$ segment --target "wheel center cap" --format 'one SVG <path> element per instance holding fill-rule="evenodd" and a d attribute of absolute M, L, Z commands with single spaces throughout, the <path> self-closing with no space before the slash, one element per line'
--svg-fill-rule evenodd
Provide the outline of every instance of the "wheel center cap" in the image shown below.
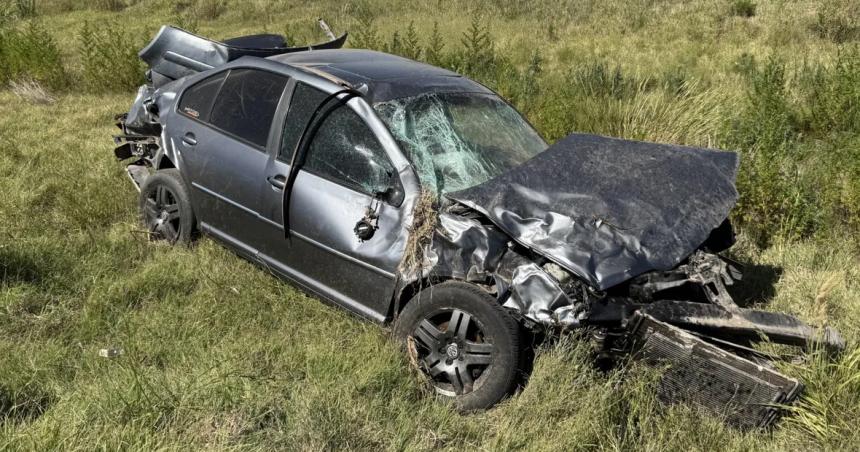
<path fill-rule="evenodd" d="M 459 353 L 459 348 L 457 344 L 455 343 L 450 343 L 446 348 L 446 354 L 448 358 L 454 359 L 458 357 Z"/>

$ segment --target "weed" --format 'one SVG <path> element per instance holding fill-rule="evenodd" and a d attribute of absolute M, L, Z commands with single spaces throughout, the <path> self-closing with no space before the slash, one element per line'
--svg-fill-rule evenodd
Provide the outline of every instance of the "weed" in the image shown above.
<path fill-rule="evenodd" d="M 816 14 L 816 20 L 812 27 L 819 37 L 838 43 L 844 43 L 855 40 L 860 39 L 860 6 L 857 1 L 851 0 L 843 1 L 824 2 Z"/>
<path fill-rule="evenodd" d="M 730 7 L 730 13 L 735 16 L 748 18 L 756 15 L 756 11 L 757 5 L 754 0 L 733 0 Z"/>
<path fill-rule="evenodd" d="M 95 3 L 99 9 L 106 11 L 119 11 L 123 9 L 127 6 L 124 0 L 99 0 Z"/>
<path fill-rule="evenodd" d="M 428 39 L 428 42 L 423 52 L 424 58 L 429 64 L 440 66 L 444 64 L 444 57 L 445 43 L 439 31 L 439 26 L 438 22 L 434 22 L 432 31 Z"/>
<path fill-rule="evenodd" d="M 460 58 L 459 69 L 466 75 L 480 79 L 485 78 L 492 74 L 496 66 L 496 60 L 495 45 L 484 18 L 478 15 L 474 15 L 468 28 L 463 32 L 461 40 L 463 48 Z"/>
<path fill-rule="evenodd" d="M 78 53 L 82 68 L 82 83 L 85 88 L 95 91 L 116 90 L 130 90 L 143 83 L 143 65 L 136 54 L 143 45 L 143 41 L 118 24 L 101 24 L 98 28 L 85 21 L 78 34 Z"/>
<path fill-rule="evenodd" d="M 26 79 L 18 81 L 11 81 L 10 84 L 11 91 L 18 97 L 27 102 L 44 105 L 49 105 L 56 102 L 56 98 L 49 93 L 43 86 L 36 81 L 31 79 Z"/>
<path fill-rule="evenodd" d="M 56 41 L 50 33 L 37 21 L 30 21 L 20 27 L 0 28 L 0 83 L 5 84 L 12 80 L 31 79 L 54 89 L 65 88 L 68 77 L 64 67 L 59 48 Z"/>
<path fill-rule="evenodd" d="M 210 21 L 217 19 L 227 10 L 227 4 L 225 0 L 197 0 L 197 1 L 194 7 L 194 13 L 203 20 Z"/>
<path fill-rule="evenodd" d="M 36 4 L 35 0 L 15 0 L 15 5 L 19 18 L 31 18 L 37 16 L 37 11 Z"/>

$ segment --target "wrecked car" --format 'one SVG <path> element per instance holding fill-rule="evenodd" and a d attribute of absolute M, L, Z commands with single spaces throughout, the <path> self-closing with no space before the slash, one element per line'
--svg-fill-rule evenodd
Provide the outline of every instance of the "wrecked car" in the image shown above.
<path fill-rule="evenodd" d="M 118 116 L 117 158 L 130 161 L 126 171 L 140 192 L 138 206 L 151 239 L 188 244 L 199 232 L 210 236 L 242 256 L 330 302 L 376 322 L 393 325 L 394 334 L 441 395 L 465 410 L 487 409 L 511 393 L 523 379 L 529 332 L 579 332 L 594 343 L 596 359 L 617 360 L 629 355 L 663 368 L 659 397 L 668 402 L 682 401 L 704 407 L 743 427 L 767 426 L 799 395 L 803 384 L 770 366 L 772 356 L 756 347 L 759 341 L 839 351 L 845 344 L 835 330 L 810 326 L 792 316 L 738 307 L 727 289 L 741 280 L 742 265 L 720 254 L 735 242 L 728 216 L 738 197 L 735 180 L 739 162 L 735 153 L 574 133 L 550 146 L 512 106 L 487 87 L 447 70 L 376 51 L 340 49 L 346 36 L 316 46 L 290 47 L 281 36 L 255 35 L 218 43 L 166 25 L 139 55 L 151 68 L 129 112 Z"/>

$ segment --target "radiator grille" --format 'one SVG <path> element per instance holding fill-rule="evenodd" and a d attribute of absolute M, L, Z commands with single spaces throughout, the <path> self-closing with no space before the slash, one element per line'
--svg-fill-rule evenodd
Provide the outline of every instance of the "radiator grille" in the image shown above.
<path fill-rule="evenodd" d="M 665 403 L 685 403 L 700 407 L 723 419 L 728 423 L 741 428 L 767 427 L 777 419 L 781 411 L 778 405 L 790 404 L 800 393 L 802 386 L 799 382 L 706 342 L 682 330 L 638 312 L 631 320 L 632 332 L 637 339 L 637 348 L 634 355 L 648 363 L 665 369 L 658 388 L 658 398 Z"/>

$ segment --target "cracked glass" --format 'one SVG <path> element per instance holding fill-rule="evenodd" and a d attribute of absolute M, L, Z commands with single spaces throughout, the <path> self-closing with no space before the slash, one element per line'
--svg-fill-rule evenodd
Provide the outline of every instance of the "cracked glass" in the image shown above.
<path fill-rule="evenodd" d="M 418 96 L 377 103 L 373 106 L 411 162 L 424 186 L 437 194 L 454 192 L 480 184 L 522 163 L 546 149 L 547 145 L 537 133 L 516 110 L 495 95 L 476 93 L 431 93 Z"/>

